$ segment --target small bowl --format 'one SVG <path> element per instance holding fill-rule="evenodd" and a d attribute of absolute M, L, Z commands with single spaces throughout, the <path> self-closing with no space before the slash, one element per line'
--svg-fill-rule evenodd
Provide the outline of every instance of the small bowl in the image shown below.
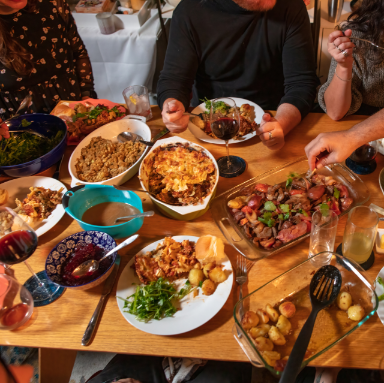
<path fill-rule="evenodd" d="M 95 205 L 105 202 L 120 202 L 129 204 L 136 208 L 143 213 L 142 203 L 140 197 L 135 193 L 131 191 L 126 191 L 118 190 L 109 185 L 80 185 L 73 188 L 66 192 L 62 199 L 62 203 L 65 210 L 71 217 L 75 219 L 84 230 L 94 230 L 106 233 L 115 239 L 127 237 L 137 232 L 143 224 L 144 217 L 135 218 L 117 225 L 109 226 L 98 226 L 81 221 L 84 212 Z"/>
<path fill-rule="evenodd" d="M 27 127 L 50 138 L 59 131 L 63 131 L 64 135 L 63 138 L 59 144 L 49 152 L 42 156 L 28 162 L 20 164 L 0 167 L 0 175 L 2 174 L 11 177 L 24 177 L 31 176 L 44 171 L 48 169 L 62 158 L 66 147 L 67 135 L 67 128 L 65 123 L 58 117 L 52 115 L 40 113 L 34 113 L 36 114 L 23 115 L 11 120 L 8 125 L 10 130 L 22 130 L 22 119 L 32 123 Z"/>
<path fill-rule="evenodd" d="M 112 262 L 109 268 L 104 273 L 93 280 L 84 284 L 76 286 L 69 286 L 64 283 L 60 277 L 61 267 L 65 260 L 73 253 L 77 245 L 84 244 L 93 244 L 103 248 L 108 252 L 109 251 L 116 247 L 116 243 L 112 237 L 106 233 L 98 231 L 85 231 L 76 233 L 62 240 L 49 254 L 46 260 L 45 269 L 47 276 L 51 281 L 62 287 L 77 290 L 86 290 L 94 287 L 102 283 L 109 276 L 113 269 L 113 266 L 116 260 L 117 252 L 116 252 L 109 256 L 112 258 Z"/>
<path fill-rule="evenodd" d="M 205 153 L 212 160 L 216 170 L 216 182 L 210 193 L 204 198 L 202 204 L 185 206 L 176 206 L 165 203 L 150 195 L 153 202 L 162 212 L 166 216 L 177 220 L 188 221 L 195 219 L 199 217 L 209 210 L 211 202 L 215 195 L 219 177 L 219 171 L 216 160 L 210 152 L 203 147 L 186 140 L 180 137 L 172 137 L 157 141 L 148 153 L 141 164 L 139 173 L 139 177 L 141 185 L 144 190 L 148 191 L 148 186 L 149 176 L 151 169 L 149 166 L 151 158 L 153 157 L 153 150 L 159 146 L 165 146 L 172 143 L 189 143 L 192 147 Z"/>
<path fill-rule="evenodd" d="M 117 137 L 122 132 L 127 131 L 138 134 L 146 141 L 151 141 L 151 131 L 146 122 L 145 117 L 132 115 L 129 115 L 119 120 L 109 123 L 97 129 L 88 135 L 81 141 L 72 154 L 69 161 L 69 172 L 72 178 L 71 187 L 82 184 L 95 185 L 99 184 L 108 185 L 120 185 L 126 182 L 138 172 L 140 164 L 148 150 L 148 147 L 145 148 L 140 158 L 129 168 L 115 177 L 99 182 L 90 182 L 82 181 L 77 178 L 77 172 L 75 166 L 76 163 L 81 154 L 81 150 L 91 142 L 92 138 L 100 136 L 113 142 L 118 142 Z"/>

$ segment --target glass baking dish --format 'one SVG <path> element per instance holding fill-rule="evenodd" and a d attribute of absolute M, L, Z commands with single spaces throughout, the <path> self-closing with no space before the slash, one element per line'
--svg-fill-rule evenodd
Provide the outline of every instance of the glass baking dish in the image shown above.
<path fill-rule="evenodd" d="M 266 172 L 243 183 L 218 196 L 212 201 L 211 210 L 212 215 L 216 223 L 228 242 L 230 244 L 246 258 L 253 261 L 258 260 L 285 250 L 295 245 L 308 237 L 311 233 L 307 233 L 296 239 L 275 249 L 266 249 L 257 247 L 246 237 L 244 232 L 238 227 L 227 207 L 228 201 L 238 196 L 243 188 L 259 183 L 265 183 L 271 185 L 279 184 L 286 181 L 289 174 L 293 172 L 305 175 L 309 168 L 307 157 L 301 157 L 294 161 Z M 353 207 L 361 205 L 368 201 L 370 197 L 370 192 L 362 180 L 343 165 L 339 164 L 327 166 L 317 172 L 320 174 L 330 176 L 343 184 L 348 188 L 350 195 L 354 200 L 349 209 L 341 213 L 339 217 L 348 213 Z"/>
<path fill-rule="evenodd" d="M 264 367 L 277 376 L 281 374 L 268 364 L 257 349 L 251 336 L 241 325 L 241 317 L 239 312 L 242 304 L 244 312 L 251 310 L 255 312 L 259 309 L 264 309 L 267 303 L 276 307 L 283 301 L 292 301 L 296 307 L 296 313 L 290 320 L 292 327 L 291 333 L 285 337 L 287 342 L 284 346 L 274 346 L 274 350 L 280 353 L 282 358 L 289 355 L 300 332 L 311 311 L 311 306 L 309 294 L 309 285 L 313 276 L 317 269 L 310 260 L 331 255 L 330 264 L 338 268 L 342 277 L 341 292 L 347 291 L 351 294 L 354 304 L 360 304 L 364 309 L 365 315 L 360 322 L 349 320 L 346 312 L 339 309 L 335 303 L 319 312 L 307 351 L 308 358 L 303 361 L 302 368 L 314 359 L 332 347 L 359 327 L 371 317 L 377 310 L 379 301 L 372 285 L 366 277 L 365 271 L 356 263 L 335 253 L 319 253 L 264 285 L 248 295 L 236 304 L 234 311 L 235 325 L 233 329 L 233 334 L 252 364 L 257 367 Z"/>

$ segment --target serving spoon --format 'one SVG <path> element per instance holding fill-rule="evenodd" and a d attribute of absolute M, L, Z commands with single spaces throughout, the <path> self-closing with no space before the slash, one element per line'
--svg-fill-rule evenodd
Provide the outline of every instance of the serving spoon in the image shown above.
<path fill-rule="evenodd" d="M 323 309 L 331 304 L 337 297 L 341 287 L 342 279 L 340 272 L 335 266 L 327 265 L 320 268 L 314 275 L 310 284 L 310 297 L 312 306 L 312 310 L 297 339 L 291 353 L 279 383 L 290 383 L 295 381 L 297 376 L 300 371 L 302 362 L 304 358 L 310 340 L 317 315 Z"/>
<path fill-rule="evenodd" d="M 88 260 L 84 262 L 77 267 L 76 267 L 72 273 L 72 275 L 79 278 L 88 275 L 92 274 L 97 270 L 98 270 L 100 263 L 109 256 L 113 254 L 115 252 L 125 247 L 136 240 L 139 236 L 137 234 L 130 237 L 114 248 L 102 257 L 99 261 L 95 260 Z"/>
<path fill-rule="evenodd" d="M 117 140 L 122 143 L 130 141 L 135 142 L 139 141 L 140 142 L 147 146 L 151 147 L 155 144 L 152 142 L 143 140 L 143 137 L 134 133 L 128 132 L 122 132 L 117 136 Z"/>
<path fill-rule="evenodd" d="M 140 213 L 117 218 L 116 219 L 114 223 L 116 224 L 118 221 L 142 217 L 149 217 L 154 215 L 155 214 L 154 211 L 149 211 L 141 213 Z"/>

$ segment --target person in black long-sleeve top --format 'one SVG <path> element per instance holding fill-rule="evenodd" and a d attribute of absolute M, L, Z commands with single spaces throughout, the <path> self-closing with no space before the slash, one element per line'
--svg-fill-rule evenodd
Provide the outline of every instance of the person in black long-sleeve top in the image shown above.
<path fill-rule="evenodd" d="M 255 102 L 264 109 L 278 110 L 275 119 L 265 114 L 257 133 L 265 145 L 274 151 L 284 146 L 284 136 L 308 114 L 315 98 L 318 81 L 315 71 L 315 64 L 309 19 L 303 0 L 182 0 L 174 11 L 164 67 L 159 79 L 157 92 L 164 123 L 172 132 L 180 132 L 186 129 L 189 116 L 182 116 L 190 104 L 190 95 L 193 90 L 192 106 L 197 106 L 205 96 L 209 99 L 219 97 L 240 97 Z"/>

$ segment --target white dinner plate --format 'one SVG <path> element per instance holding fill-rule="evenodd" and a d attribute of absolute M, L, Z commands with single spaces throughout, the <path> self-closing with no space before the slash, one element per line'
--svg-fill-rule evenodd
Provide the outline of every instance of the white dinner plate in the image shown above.
<path fill-rule="evenodd" d="M 192 330 L 204 324 L 217 314 L 226 302 L 232 289 L 233 279 L 233 273 L 231 263 L 228 258 L 223 262 L 224 270 L 230 270 L 230 274 L 226 281 L 217 285 L 216 291 L 210 296 L 206 296 L 202 294 L 201 288 L 199 288 L 199 295 L 193 298 L 192 293 L 182 299 L 180 303 L 181 310 L 178 310 L 173 317 L 167 317 L 160 320 L 152 320 L 147 323 L 137 320 L 134 315 L 124 312 L 124 301 L 118 297 L 125 298 L 135 293 L 136 289 L 136 285 L 141 283 L 135 272 L 135 270 L 131 267 L 134 263 L 136 257 L 133 257 L 124 269 L 118 282 L 116 294 L 117 303 L 120 310 L 125 319 L 132 325 L 140 330 L 151 334 L 160 335 L 174 335 L 184 333 Z M 174 236 L 173 239 L 179 242 L 186 240 L 196 242 L 199 237 L 191 236 Z M 164 241 L 163 239 L 149 245 L 143 249 L 139 254 L 143 254 L 149 251 L 155 250 L 158 244 Z M 174 282 L 177 286 L 178 290 L 185 284 L 186 278 Z"/>
<path fill-rule="evenodd" d="M 380 276 L 384 281 L 384 266 L 380 271 L 376 278 L 375 283 L 375 291 L 378 297 L 383 294 L 384 294 L 384 288 L 377 282 L 377 278 Z M 384 301 L 380 301 L 379 304 L 377 311 L 377 315 L 378 315 L 383 325 L 384 325 Z"/>
<path fill-rule="evenodd" d="M 188 122 L 188 128 L 195 137 L 205 142 L 216 144 L 225 144 L 225 141 L 220 139 L 214 138 L 208 135 L 201 129 L 190 121 Z M 244 104 L 249 104 L 255 108 L 255 121 L 258 125 L 261 122 L 264 112 L 262 108 L 256 104 L 252 102 L 245 99 L 233 97 L 228 97 L 233 99 L 238 107 Z M 244 136 L 239 140 L 233 140 L 235 139 L 228 140 L 229 144 L 240 143 L 244 141 L 248 140 L 252 138 L 256 135 L 256 132 L 251 132 Z M 205 107 L 205 103 L 202 103 L 192 110 L 192 113 L 198 114 L 207 111 Z"/>
<path fill-rule="evenodd" d="M 43 187 L 47 189 L 56 190 L 63 188 L 62 195 L 67 191 L 66 187 L 59 181 L 53 178 L 38 176 L 31 176 L 16 179 L 0 184 L 0 188 L 4 189 L 8 191 L 8 202 L 2 206 L 9 207 L 13 209 L 17 207 L 15 201 L 17 197 L 21 202 L 30 192 L 29 187 Z M 44 234 L 58 223 L 65 213 L 65 211 L 62 204 L 58 204 L 49 217 L 41 221 L 34 229 L 38 237 Z"/>

